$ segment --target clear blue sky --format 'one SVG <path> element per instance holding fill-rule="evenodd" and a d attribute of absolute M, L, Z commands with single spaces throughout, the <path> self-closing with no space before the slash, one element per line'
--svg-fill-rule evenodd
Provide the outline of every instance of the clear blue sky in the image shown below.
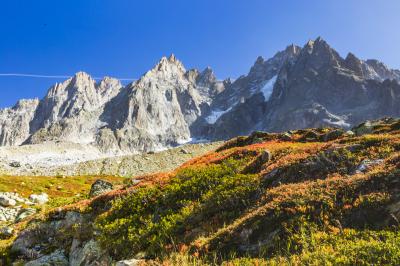
<path fill-rule="evenodd" d="M 126 78 L 136 78 L 153 66 L 161 56 L 173 53 L 185 64 L 186 68 L 211 66 L 219 78 L 236 77 L 242 74 L 246 74 L 258 55 L 269 57 L 291 43 L 302 45 L 308 40 L 321 36 L 343 55 L 350 51 L 362 58 L 375 58 L 383 61 L 393 68 L 400 68 L 400 0 L 304 0 L 300 1 L 288 0 L 161 0 L 157 1 L 149 0 L 138 1 L 130 0 L 0 0 L 0 73 L 28 73 L 52 75 L 71 75 L 81 69 L 96 77 L 107 75 Z M 0 107 L 13 105 L 19 98 L 43 97 L 49 86 L 61 79 L 44 79 L 0 77 Z"/>

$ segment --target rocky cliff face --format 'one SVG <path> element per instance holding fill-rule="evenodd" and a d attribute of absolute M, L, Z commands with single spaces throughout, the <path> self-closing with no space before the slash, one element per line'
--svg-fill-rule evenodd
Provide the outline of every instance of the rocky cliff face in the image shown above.
<path fill-rule="evenodd" d="M 220 82 L 209 67 L 202 71 L 194 69 L 186 70 L 182 63 L 173 56 L 162 58 L 154 68 L 143 75 L 139 80 L 124 87 L 116 79 L 106 78 L 97 83 L 86 73 L 81 72 L 62 83 L 54 85 L 42 100 L 22 100 L 14 107 L 0 111 L 0 146 L 10 146 L 31 143 L 42 143 L 46 141 L 66 141 L 93 145 L 106 153 L 124 153 L 156 150 L 186 142 L 192 139 L 225 139 L 249 133 L 254 130 L 283 131 L 290 129 L 324 126 L 335 126 L 347 128 L 363 120 L 377 118 L 384 116 L 399 116 L 400 88 L 400 71 L 390 69 L 378 60 L 362 60 L 350 53 L 344 59 L 322 39 L 318 38 L 314 41 L 310 41 L 302 47 L 291 45 L 268 60 L 259 57 L 247 75 L 242 76 L 233 82 L 229 79 Z"/>
<path fill-rule="evenodd" d="M 156 150 L 190 141 L 191 137 L 190 126 L 202 114 L 201 105 L 209 102 L 212 88 L 216 82 L 215 77 L 206 73 L 199 74 L 196 70 L 187 72 L 181 62 L 172 55 L 170 58 L 163 57 L 157 65 L 136 82 L 129 85 L 107 105 L 105 111 L 100 119 L 106 126 L 100 129 L 96 142 L 99 146 L 106 150 L 118 150 L 141 151 Z M 201 85 L 197 86 L 198 79 Z M 206 91 L 203 84 L 207 85 Z"/>
<path fill-rule="evenodd" d="M 387 115 L 398 116 L 399 110 L 390 106 L 398 106 L 400 92 L 398 82 L 386 80 L 386 75 L 381 75 L 370 69 L 366 72 L 368 65 L 351 54 L 344 59 L 323 40 L 319 38 L 313 42 L 309 42 L 302 50 L 294 64 L 288 65 L 281 70 L 269 103 L 269 107 L 261 123 L 263 128 L 273 131 L 280 131 L 295 128 L 300 128 L 320 126 L 338 126 L 347 128 L 364 120 L 380 117 Z M 387 69 L 387 73 L 395 73 Z M 385 107 L 386 103 L 389 108 Z"/>
<path fill-rule="evenodd" d="M 83 72 L 79 72 L 73 77 L 60 84 L 57 84 L 50 88 L 46 96 L 40 102 L 36 110 L 34 118 L 30 124 L 30 136 L 24 143 L 40 143 L 44 141 L 54 140 L 58 140 L 83 143 L 90 143 L 94 141 L 94 135 L 99 125 L 99 118 L 103 111 L 105 104 L 118 94 L 121 90 L 122 86 L 118 80 L 106 77 L 98 83 L 87 74 Z"/>
<path fill-rule="evenodd" d="M 13 107 L 0 110 L 0 146 L 10 146 L 19 145 L 25 140 L 29 137 L 30 131 L 30 124 L 34 116 L 37 107 L 39 103 L 38 98 L 33 100 L 21 100 Z"/>

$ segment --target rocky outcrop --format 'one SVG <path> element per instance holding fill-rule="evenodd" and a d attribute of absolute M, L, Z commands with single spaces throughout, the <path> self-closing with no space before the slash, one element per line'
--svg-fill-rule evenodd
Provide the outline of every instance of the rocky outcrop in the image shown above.
<path fill-rule="evenodd" d="M 239 135 L 244 135 L 256 130 L 281 131 L 297 128 L 328 126 L 348 128 L 366 119 L 375 119 L 385 116 L 400 116 L 400 71 L 391 69 L 377 60 L 363 60 L 350 53 L 343 59 L 322 37 L 308 42 L 302 47 L 291 45 L 268 60 L 259 57 L 248 73 L 233 82 L 229 79 L 222 81 L 217 79 L 212 69 L 208 67 L 202 71 L 195 69 L 187 70 L 175 56 L 163 57 L 155 66 L 138 80 L 124 87 L 118 80 L 106 77 L 99 83 L 82 71 L 64 82 L 53 86 L 42 100 L 22 100 L 14 107 L 0 111 L 0 146 L 54 142 L 71 142 L 95 147 L 103 154 L 118 154 L 156 151 L 188 142 L 194 139 L 226 139 Z"/>
<path fill-rule="evenodd" d="M 88 214 L 82 214 L 77 212 L 70 211 L 66 212 L 56 212 L 51 215 L 51 220 L 46 222 L 42 222 L 29 226 L 21 232 L 13 243 L 11 251 L 14 256 L 27 261 L 27 265 L 113 265 L 111 257 L 102 248 L 98 242 L 91 237 L 92 228 L 90 228 L 93 222 Z M 60 247 L 56 250 L 49 254 L 47 246 Z"/>

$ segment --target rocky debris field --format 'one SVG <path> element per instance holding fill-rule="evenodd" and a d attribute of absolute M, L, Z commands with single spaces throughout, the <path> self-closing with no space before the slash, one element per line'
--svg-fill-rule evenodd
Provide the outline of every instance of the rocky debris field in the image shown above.
<path fill-rule="evenodd" d="M 48 196 L 45 192 L 38 195 L 34 194 L 30 195 L 29 198 L 25 198 L 21 197 L 18 193 L 8 192 L 0 192 L 0 222 L 10 222 L 12 223 L 17 222 L 32 214 L 36 212 L 35 206 L 44 204 L 48 202 Z"/>
<path fill-rule="evenodd" d="M 107 156 L 98 152 L 94 149 L 87 149 L 82 145 L 67 143 L 49 143 L 45 145 L 41 144 L 16 147 L 0 147 L 0 174 L 7 175 L 57 176 L 98 175 L 108 175 L 131 176 L 140 175 L 163 171 L 168 171 L 172 170 L 191 158 L 202 155 L 220 146 L 224 142 L 207 143 L 188 144 L 162 151 L 131 155 L 119 156 Z"/>

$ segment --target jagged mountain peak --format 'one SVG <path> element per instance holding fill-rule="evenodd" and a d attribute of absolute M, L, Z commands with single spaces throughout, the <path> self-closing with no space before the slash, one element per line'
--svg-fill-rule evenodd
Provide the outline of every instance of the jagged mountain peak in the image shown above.
<path fill-rule="evenodd" d="M 135 84 L 146 84 L 150 82 L 170 80 L 178 78 L 183 78 L 186 72 L 187 72 L 182 62 L 180 61 L 173 54 L 167 58 L 166 56 L 163 56 L 155 66 L 149 71 L 144 74 Z"/>
<path fill-rule="evenodd" d="M 315 39 L 316 40 L 310 39 L 303 47 L 303 49 L 310 53 L 312 53 L 319 49 L 320 50 L 326 50 L 330 51 L 332 49 L 330 45 L 321 37 L 320 36 Z"/>
<path fill-rule="evenodd" d="M 340 66 L 343 60 L 337 51 L 332 48 L 325 40 L 320 37 L 316 38 L 318 39 L 313 40 L 309 40 L 303 47 L 299 53 L 298 64 L 299 62 L 298 68 L 306 68 L 319 69 L 325 67 L 325 66 L 338 67 Z"/>
<path fill-rule="evenodd" d="M 363 66 L 364 62 L 357 57 L 352 53 L 350 53 L 352 52 L 348 53 L 345 59 L 345 65 L 351 70 L 358 76 L 364 76 Z"/>
<path fill-rule="evenodd" d="M 290 61 L 294 61 L 300 53 L 301 48 L 293 44 L 288 46 L 283 50 L 276 53 L 271 59 L 265 60 L 263 56 L 258 56 L 254 64 L 251 68 L 249 72 L 248 76 L 256 79 L 261 80 L 269 79 L 278 74 L 279 70 L 286 62 Z"/>
<path fill-rule="evenodd" d="M 176 62 L 182 63 L 176 58 L 175 54 L 171 53 L 173 54 L 170 54 L 169 58 L 168 56 L 168 61 L 170 61 L 172 63 L 178 63 Z"/>
<path fill-rule="evenodd" d="M 83 71 L 78 71 L 78 72 L 74 74 L 73 79 L 78 79 L 76 80 L 83 79 L 91 79 L 91 76 L 87 73 Z"/>
<path fill-rule="evenodd" d="M 177 58 L 174 54 L 171 54 L 168 58 L 165 56 L 162 57 L 154 69 L 156 69 L 159 71 L 164 71 L 168 70 L 170 66 L 174 66 L 178 69 L 183 72 L 186 72 L 185 68 L 182 62 L 179 60 Z"/>
<path fill-rule="evenodd" d="M 373 69 L 373 70 L 379 78 L 381 80 L 390 79 L 394 79 L 400 82 L 400 70 L 390 69 L 387 65 L 382 62 L 378 60 L 373 59 L 369 59 L 365 61 L 366 64 Z"/>
<path fill-rule="evenodd" d="M 372 66 L 377 66 L 388 69 L 388 67 L 382 62 L 378 60 L 374 59 L 368 59 L 367 58 L 366 63 Z"/>
<path fill-rule="evenodd" d="M 262 65 L 265 61 L 264 57 L 262 56 L 258 56 L 254 64 L 255 65 Z"/>
<path fill-rule="evenodd" d="M 315 44 L 314 40 L 310 40 L 312 39 L 308 40 L 308 41 L 303 48 L 303 50 L 305 50 L 309 53 L 311 53 L 312 52 L 314 47 L 314 42 Z"/>
<path fill-rule="evenodd" d="M 80 71 L 70 78 L 60 83 L 56 83 L 54 86 L 50 87 L 50 88 L 46 96 L 48 97 L 52 97 L 57 94 L 64 93 L 68 90 L 69 92 L 67 93 L 73 93 L 87 89 L 88 86 L 93 85 L 93 87 L 96 82 L 88 73 L 81 71 Z"/>
<path fill-rule="evenodd" d="M 13 109 L 17 109 L 24 108 L 30 106 L 38 105 L 39 101 L 38 97 L 33 99 L 22 99 L 18 100 L 16 104 L 13 107 Z"/>
<path fill-rule="evenodd" d="M 350 52 L 349 52 L 346 57 L 345 60 L 346 61 L 356 61 L 361 63 L 361 61 L 357 56 Z"/>
<path fill-rule="evenodd" d="M 315 40 L 314 42 L 317 43 L 328 43 L 320 36 L 318 36 Z"/>
<path fill-rule="evenodd" d="M 294 55 L 298 54 L 301 48 L 301 47 L 298 46 L 294 44 L 290 44 L 292 45 L 287 46 L 285 50 L 286 53 Z"/>
<path fill-rule="evenodd" d="M 204 86 L 210 86 L 217 81 L 217 79 L 212 69 L 208 66 L 198 75 L 196 80 L 197 84 Z"/>
<path fill-rule="evenodd" d="M 330 51 L 328 52 L 334 51 L 332 47 L 321 37 L 318 37 L 313 43 L 313 50 L 316 51 L 321 50 L 326 51 Z"/>

